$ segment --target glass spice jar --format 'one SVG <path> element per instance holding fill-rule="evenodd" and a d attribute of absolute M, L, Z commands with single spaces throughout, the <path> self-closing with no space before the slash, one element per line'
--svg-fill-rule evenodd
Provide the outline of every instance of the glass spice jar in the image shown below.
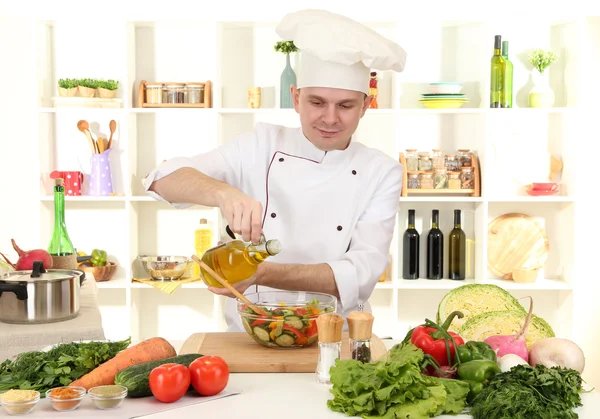
<path fill-rule="evenodd" d="M 199 104 L 204 102 L 204 85 L 201 83 L 187 83 L 186 88 L 188 95 L 188 103 L 193 104 Z"/>
<path fill-rule="evenodd" d="M 419 153 L 418 168 L 419 171 L 428 171 L 432 170 L 432 163 L 430 158 L 429 153 Z"/>
<path fill-rule="evenodd" d="M 406 149 L 406 159 L 407 171 L 418 171 L 418 158 L 416 149 Z"/>
<path fill-rule="evenodd" d="M 436 189 L 446 189 L 447 187 L 448 177 L 447 172 L 445 168 L 440 168 L 442 169 L 436 169 L 435 172 L 433 180 L 435 190 Z"/>
<path fill-rule="evenodd" d="M 471 161 L 470 150 L 468 149 L 459 149 L 458 152 L 458 158 L 460 165 L 461 169 L 463 167 L 471 167 Z"/>
<path fill-rule="evenodd" d="M 474 189 L 474 176 L 472 171 L 472 167 L 462 167 L 461 170 L 460 181 L 461 179 L 461 189 Z"/>
<path fill-rule="evenodd" d="M 461 181 L 459 177 L 460 177 L 460 172 L 448 172 L 448 189 L 461 189 Z"/>
<path fill-rule="evenodd" d="M 433 189 L 434 185 L 433 174 L 431 173 L 422 173 L 420 176 L 420 189 Z"/>
<path fill-rule="evenodd" d="M 433 170 L 445 168 L 445 161 L 443 151 L 440 149 L 433 149 L 431 158 L 432 164 L 432 168 Z"/>
<path fill-rule="evenodd" d="M 420 183 L 419 174 L 417 173 L 412 173 L 408 175 L 407 184 L 408 189 L 419 189 L 420 187 Z"/>
<path fill-rule="evenodd" d="M 180 104 L 185 103 L 184 86 L 186 86 L 182 83 L 172 83 L 165 86 L 166 93 L 166 103 L 175 104 Z"/>
<path fill-rule="evenodd" d="M 446 154 L 445 165 L 447 171 L 450 172 L 456 171 L 460 171 L 460 164 L 456 157 L 456 154 Z"/>
<path fill-rule="evenodd" d="M 161 104 L 163 96 L 163 83 L 147 83 L 146 86 L 146 103 L 151 104 Z"/>

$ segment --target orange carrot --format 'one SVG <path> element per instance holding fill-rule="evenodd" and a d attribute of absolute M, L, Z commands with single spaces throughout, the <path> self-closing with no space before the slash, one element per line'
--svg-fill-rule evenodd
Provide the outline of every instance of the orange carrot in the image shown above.
<path fill-rule="evenodd" d="M 83 387 L 87 390 L 98 385 L 113 385 L 115 377 L 118 372 L 130 366 L 152 361 L 162 360 L 177 355 L 176 351 L 172 345 L 164 339 L 159 337 L 154 337 L 141 342 L 122 351 L 111 359 L 101 364 L 93 370 L 74 381 L 69 385 Z"/>

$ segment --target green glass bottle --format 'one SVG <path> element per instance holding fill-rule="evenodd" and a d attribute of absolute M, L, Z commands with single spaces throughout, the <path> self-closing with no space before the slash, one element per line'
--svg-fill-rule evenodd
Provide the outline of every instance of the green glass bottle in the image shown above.
<path fill-rule="evenodd" d="M 506 63 L 501 54 L 501 35 L 496 35 L 494 45 L 494 54 L 491 60 L 490 98 L 490 108 L 500 108 L 504 100 L 504 95 L 505 89 L 504 82 L 504 78 L 506 70 Z"/>
<path fill-rule="evenodd" d="M 449 278 L 452 280 L 464 280 L 466 276 L 466 236 L 461 227 L 461 210 L 454 210 L 454 227 L 449 236 Z"/>
<path fill-rule="evenodd" d="M 508 41 L 502 41 L 502 52 L 501 54 L 506 64 L 506 68 L 504 80 L 504 99 L 501 107 L 506 108 L 512 108 L 513 98 L 513 65 L 508 56 L 509 52 Z"/>
<path fill-rule="evenodd" d="M 50 255 L 55 256 L 69 256 L 74 254 L 75 252 L 73 245 L 67 231 L 65 220 L 65 205 L 64 182 L 62 178 L 55 179 L 54 194 L 54 202 L 55 218 L 53 234 L 47 250 Z"/>

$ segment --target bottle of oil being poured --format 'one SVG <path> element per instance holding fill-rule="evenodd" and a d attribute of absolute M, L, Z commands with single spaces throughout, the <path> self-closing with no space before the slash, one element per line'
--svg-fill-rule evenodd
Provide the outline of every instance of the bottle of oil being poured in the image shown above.
<path fill-rule="evenodd" d="M 202 261 L 211 268 L 225 280 L 231 284 L 247 279 L 255 274 L 259 264 L 271 256 L 278 254 L 281 250 L 280 242 L 276 239 L 266 240 L 262 234 L 259 244 L 248 243 L 238 239 L 225 243 L 207 250 L 202 257 Z M 201 275 L 206 285 L 222 288 L 222 285 L 205 270 L 200 268 Z"/>

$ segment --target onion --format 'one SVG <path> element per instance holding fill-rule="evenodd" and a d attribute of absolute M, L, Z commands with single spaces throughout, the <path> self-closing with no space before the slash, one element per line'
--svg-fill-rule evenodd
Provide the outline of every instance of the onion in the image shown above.
<path fill-rule="evenodd" d="M 517 355 L 513 354 L 508 354 L 498 358 L 497 362 L 502 372 L 506 372 L 511 370 L 514 366 L 523 364 L 525 365 L 529 365 L 524 359 Z"/>
<path fill-rule="evenodd" d="M 578 371 L 581 375 L 585 366 L 585 357 L 581 348 L 575 343 L 567 339 L 553 337 L 538 340 L 532 346 L 529 354 L 530 358 L 530 363 L 533 367 L 538 364 L 542 364 L 550 368 L 555 366 L 572 369 Z"/>
<path fill-rule="evenodd" d="M 533 309 L 533 300 L 530 296 L 530 308 L 523 325 L 518 334 L 514 335 L 493 335 L 484 340 L 484 342 L 491 346 L 492 349 L 496 351 L 497 357 L 502 357 L 508 354 L 514 354 L 520 357 L 528 363 L 528 350 L 525 337 L 528 326 L 530 322 Z"/>
<path fill-rule="evenodd" d="M 19 257 L 16 264 L 11 263 L 6 256 L 1 253 L 0 254 L 5 260 L 9 264 L 17 271 L 24 270 L 32 270 L 33 268 L 34 261 L 38 260 L 42 261 L 44 269 L 51 269 L 53 265 L 53 260 L 50 254 L 45 250 L 41 249 L 37 249 L 26 251 L 24 251 L 20 248 L 19 248 L 14 239 L 11 239 L 11 242 L 15 251 L 18 253 Z"/>

